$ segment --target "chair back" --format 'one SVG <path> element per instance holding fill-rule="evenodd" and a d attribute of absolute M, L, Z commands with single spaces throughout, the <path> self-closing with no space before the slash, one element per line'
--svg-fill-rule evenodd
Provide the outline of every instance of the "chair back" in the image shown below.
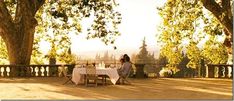
<path fill-rule="evenodd" d="M 94 85 L 97 86 L 97 79 L 98 77 L 96 73 L 96 68 L 93 66 L 87 66 L 86 69 L 86 73 L 85 77 L 86 81 L 85 79 L 85 85 L 88 86 L 90 80 L 94 80 L 92 81 L 96 84 Z"/>
<path fill-rule="evenodd" d="M 92 66 L 88 66 L 86 69 L 86 74 L 91 75 L 96 75 L 96 68 Z"/>
<path fill-rule="evenodd" d="M 129 76 L 131 72 L 132 68 L 132 64 L 130 63 L 124 63 L 124 67 L 122 67 L 123 69 L 123 73 L 122 71 L 121 76 L 123 76 L 125 78 Z"/>
<path fill-rule="evenodd" d="M 132 70 L 132 66 L 128 71 L 128 72 L 125 78 L 128 78 L 130 75 Z"/>

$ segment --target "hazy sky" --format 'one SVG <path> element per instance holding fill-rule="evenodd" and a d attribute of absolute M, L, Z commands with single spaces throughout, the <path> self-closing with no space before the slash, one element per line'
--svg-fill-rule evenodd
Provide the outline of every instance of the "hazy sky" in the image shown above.
<path fill-rule="evenodd" d="M 139 48 L 142 44 L 142 41 L 145 36 L 146 38 L 146 44 L 148 45 L 147 48 L 150 52 L 154 52 L 157 56 L 159 48 L 157 44 L 156 35 L 158 33 L 157 28 L 161 23 L 162 25 L 162 20 L 158 14 L 157 11 L 156 7 L 162 6 L 163 4 L 166 0 L 116 0 L 116 2 L 119 2 L 120 6 L 119 5 L 119 10 L 122 15 L 122 22 L 119 27 L 119 30 L 122 35 L 118 37 L 115 43 L 116 47 L 117 45 L 117 50 L 114 50 L 112 45 L 107 46 L 102 42 L 98 39 L 92 39 L 86 40 L 86 33 L 83 33 L 77 36 L 72 37 L 72 51 L 76 53 L 76 54 L 80 56 L 84 56 L 95 57 L 96 53 L 100 53 L 105 51 L 109 51 L 109 53 L 113 53 L 115 55 L 124 54 L 126 53 L 130 55 L 130 54 L 139 52 Z M 91 22 L 87 20 L 86 20 L 82 22 Z M 84 28 L 85 30 L 85 25 Z"/>

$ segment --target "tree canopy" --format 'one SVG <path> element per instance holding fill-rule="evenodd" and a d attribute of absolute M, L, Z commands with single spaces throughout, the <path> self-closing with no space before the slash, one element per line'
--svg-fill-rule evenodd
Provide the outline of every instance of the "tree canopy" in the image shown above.
<path fill-rule="evenodd" d="M 63 57 L 67 54 L 71 44 L 70 36 L 69 35 L 73 33 L 77 34 L 81 33 L 82 25 L 81 27 L 81 22 L 83 18 L 92 17 L 94 18 L 92 25 L 87 29 L 87 39 L 92 38 L 99 38 L 106 44 L 114 44 L 115 38 L 120 35 L 118 30 L 118 26 L 121 22 L 121 14 L 114 8 L 119 5 L 112 0 L 34 0 L 30 1 L 20 0 L 0 0 L 0 19 L 3 23 L 0 26 L 0 34 L 3 40 L 6 44 L 7 52 L 11 64 L 28 64 L 30 61 L 31 54 L 34 61 L 38 61 L 38 59 L 33 57 L 43 57 L 39 51 L 39 42 L 44 41 L 49 42 L 51 47 L 48 57 Z M 16 38 L 18 39 L 14 42 L 10 42 Z M 22 47 L 23 44 L 28 44 L 26 45 Z M 11 30 L 15 28 L 15 31 Z M 20 30 L 24 28 L 26 30 Z M 22 60 L 23 57 L 26 60 Z M 10 47 L 13 45 L 15 47 Z M 21 37 L 17 36 L 23 36 Z"/>
<path fill-rule="evenodd" d="M 190 61 L 187 65 L 194 68 L 197 68 L 199 63 L 200 59 L 204 57 L 208 61 L 220 61 L 218 62 L 210 62 L 208 63 L 224 63 L 227 59 L 227 48 L 231 48 L 230 44 L 233 44 L 230 40 L 230 36 L 232 31 L 229 27 L 223 20 L 227 18 L 221 19 L 219 15 L 218 18 L 215 13 L 218 13 L 212 9 L 208 7 L 221 7 L 220 10 L 222 9 L 223 14 L 226 13 L 222 16 L 228 16 L 228 19 L 231 19 L 232 13 L 223 11 L 224 10 L 229 10 L 232 8 L 224 8 L 228 5 L 223 5 L 224 2 L 229 2 L 229 7 L 233 3 L 228 0 L 222 0 L 222 5 L 212 5 L 206 2 L 211 2 L 215 0 L 193 0 L 195 1 L 187 0 L 168 0 L 164 6 L 160 8 L 157 8 L 161 11 L 159 13 L 163 19 L 163 24 L 161 27 L 161 33 L 159 38 L 159 42 L 161 42 L 162 46 L 161 52 L 163 56 L 167 57 L 169 63 L 168 67 L 170 67 L 174 64 L 180 64 L 182 57 L 182 53 L 184 50 Z M 212 56 L 215 48 L 217 55 Z M 218 37 L 226 40 L 218 40 Z M 208 41 L 212 39 L 214 41 Z M 207 47 L 210 46 L 215 46 L 213 47 Z M 224 60 L 221 62 L 220 59 Z M 215 57 L 217 58 L 210 58 Z M 232 21 L 229 22 L 232 23 Z"/>
<path fill-rule="evenodd" d="M 38 50 L 40 41 L 45 41 L 50 43 L 51 48 L 48 56 L 57 57 L 61 57 L 67 54 L 70 47 L 70 36 L 71 32 L 77 34 L 81 33 L 82 28 L 81 23 L 82 19 L 88 17 L 94 17 L 93 23 L 87 30 L 87 38 L 99 38 L 106 44 L 113 44 L 116 36 L 120 35 L 117 27 L 121 22 L 121 14 L 114 8 L 119 5 L 113 0 L 0 0 L 0 19 L 2 22 L 0 25 L 0 35 L 5 43 L 7 51 L 6 52 L 11 64 L 30 64 L 31 56 L 41 56 Z M 233 2 L 229 0 L 167 0 L 166 4 L 161 8 L 159 13 L 163 19 L 163 26 L 161 26 L 162 34 L 161 32 L 160 40 L 162 43 L 162 55 L 167 56 L 169 64 L 178 64 L 182 58 L 182 51 L 188 50 L 186 53 L 190 59 L 194 61 L 192 64 L 199 61 L 197 57 L 201 56 L 207 59 L 207 61 L 211 61 L 207 54 L 213 51 L 205 51 L 211 48 L 201 45 L 211 45 L 221 54 L 220 58 L 226 57 L 226 53 L 231 51 L 233 37 L 232 36 L 233 29 L 232 26 L 233 22 L 232 17 L 232 8 Z M 224 37 L 225 41 L 218 41 L 218 37 Z M 223 51 L 224 47 L 230 50 Z M 225 60 L 221 62 L 218 60 L 220 64 L 226 61 Z M 202 54 L 201 54 L 197 51 L 202 51 Z"/>

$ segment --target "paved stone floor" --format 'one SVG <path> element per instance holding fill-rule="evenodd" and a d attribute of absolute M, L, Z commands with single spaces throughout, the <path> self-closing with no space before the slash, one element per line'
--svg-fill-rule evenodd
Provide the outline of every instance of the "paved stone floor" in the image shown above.
<path fill-rule="evenodd" d="M 112 85 L 110 84 L 105 86 L 99 85 L 96 87 L 86 87 L 83 85 L 75 85 L 71 83 L 65 85 L 61 85 L 66 81 L 66 78 L 54 77 L 33 77 L 31 78 L 0 78 L 0 99 L 156 99 L 160 100 L 165 99 L 232 99 L 233 94 L 232 91 L 232 79 L 205 78 L 163 78 L 141 79 L 129 79 L 133 83 L 130 85 Z"/>

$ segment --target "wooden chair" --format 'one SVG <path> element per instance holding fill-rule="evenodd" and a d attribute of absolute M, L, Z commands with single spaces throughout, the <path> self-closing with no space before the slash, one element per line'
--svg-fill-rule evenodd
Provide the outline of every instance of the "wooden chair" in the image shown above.
<path fill-rule="evenodd" d="M 69 82 L 75 83 L 72 81 L 72 74 L 68 74 L 65 76 L 67 80 L 66 81 L 66 82 L 62 84 L 64 85 Z"/>
<path fill-rule="evenodd" d="M 102 85 L 106 85 L 106 78 L 109 76 L 105 75 L 98 75 L 99 78 L 97 79 L 101 80 L 99 79 L 100 77 L 102 81 Z"/>
<path fill-rule="evenodd" d="M 67 84 L 69 82 L 73 82 L 71 83 L 75 84 L 72 80 L 72 71 L 74 67 L 68 67 L 68 69 L 67 73 L 63 74 L 66 78 L 67 79 L 66 82 L 63 83 L 63 85 Z M 61 66 L 64 67 L 64 65 Z"/>
<path fill-rule="evenodd" d="M 96 73 L 96 68 L 91 66 L 88 66 L 86 69 L 85 80 L 85 84 L 87 87 L 89 83 L 92 83 L 88 81 L 91 81 L 89 80 L 94 81 L 92 82 L 96 85 L 94 86 L 97 86 L 97 83 L 98 77 Z"/>
<path fill-rule="evenodd" d="M 106 85 L 106 81 L 107 83 L 106 79 L 109 77 L 106 75 L 98 75 L 99 78 L 102 78 L 98 80 L 102 80 L 102 84 L 105 85 Z M 105 65 L 105 69 L 106 68 L 110 67 L 110 64 Z"/>
<path fill-rule="evenodd" d="M 120 80 L 119 78 L 120 82 L 120 84 L 126 84 L 123 82 L 128 82 L 126 83 L 130 84 L 132 83 L 128 81 L 128 77 L 129 77 L 132 70 L 132 67 L 128 72 L 126 76 L 120 76 Z"/>

